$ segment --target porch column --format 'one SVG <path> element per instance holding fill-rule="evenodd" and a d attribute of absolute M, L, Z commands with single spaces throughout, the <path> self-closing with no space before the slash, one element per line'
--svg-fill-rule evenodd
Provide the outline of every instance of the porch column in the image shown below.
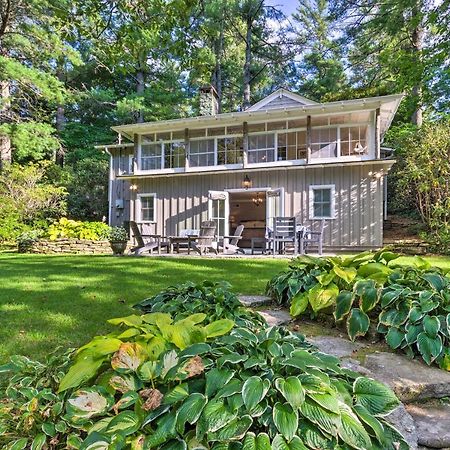
<path fill-rule="evenodd" d="M 380 160 L 381 156 L 381 138 L 380 129 L 381 127 L 380 108 L 377 108 L 375 112 L 375 158 Z"/>
<path fill-rule="evenodd" d="M 185 127 L 184 134 L 185 154 L 185 171 L 188 171 L 190 166 L 189 163 L 190 146 L 189 135 L 189 129 Z"/>
<path fill-rule="evenodd" d="M 307 117 L 306 142 L 307 152 L 307 163 L 309 164 L 311 161 L 311 129 L 312 131 L 311 122 L 311 117 L 309 114 Z"/>
<path fill-rule="evenodd" d="M 134 145 L 133 166 L 133 173 L 136 173 L 140 167 L 140 161 L 138 161 L 140 150 L 141 140 L 141 136 L 137 134 L 133 134 Z"/>
<path fill-rule="evenodd" d="M 247 122 L 243 122 L 243 165 L 244 169 L 247 166 L 248 162 L 248 150 L 249 146 L 248 133 L 248 124 Z"/>

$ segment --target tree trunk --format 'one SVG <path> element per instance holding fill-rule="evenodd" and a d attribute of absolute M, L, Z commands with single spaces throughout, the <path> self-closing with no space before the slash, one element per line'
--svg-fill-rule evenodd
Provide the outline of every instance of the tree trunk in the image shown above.
<path fill-rule="evenodd" d="M 222 111 L 222 56 L 224 35 L 223 30 L 223 23 L 221 26 L 220 33 L 215 45 L 216 61 L 213 79 L 213 84 L 217 92 L 218 96 L 218 113 L 220 114 Z"/>
<path fill-rule="evenodd" d="M 412 123 L 421 128 L 423 121 L 423 70 L 422 66 L 423 62 L 422 53 L 423 48 L 424 32 L 423 25 L 420 21 L 412 31 L 411 36 L 411 41 L 414 58 L 420 64 L 420 79 L 417 79 L 416 85 L 413 86 L 412 93 L 415 104 L 415 109 L 411 117 Z M 413 9 L 413 16 L 416 16 L 420 13 L 418 4 Z"/>
<path fill-rule="evenodd" d="M 10 81 L 0 81 L 0 95 L 2 107 L 0 111 L 0 123 L 4 124 L 10 122 L 9 114 L 10 102 Z M 9 136 L 5 134 L 0 134 L 0 172 L 1 172 L 5 164 L 10 164 L 12 160 L 12 153 L 11 140 Z"/>
<path fill-rule="evenodd" d="M 251 50 L 252 32 L 252 25 L 253 21 L 250 17 L 247 19 L 246 42 L 245 55 L 245 59 L 243 75 L 243 91 L 244 96 L 243 101 L 243 110 L 247 109 L 251 104 L 251 88 L 250 84 L 251 80 L 251 70 L 252 54 Z"/>
<path fill-rule="evenodd" d="M 139 96 L 143 95 L 145 88 L 145 78 L 143 70 L 139 70 L 136 75 L 137 84 L 136 85 L 136 92 Z M 138 110 L 136 116 L 136 122 L 139 123 L 143 123 L 144 121 L 144 115 L 142 110 Z"/>
<path fill-rule="evenodd" d="M 55 120 L 56 124 L 56 129 L 59 137 L 61 140 L 61 135 L 65 127 L 65 112 L 64 105 L 58 105 L 57 107 Z M 60 147 L 56 152 L 55 159 L 55 163 L 61 167 L 65 166 L 64 165 L 64 161 L 65 151 L 61 144 Z M 65 81 L 64 76 L 64 72 L 60 63 L 57 72 L 57 77 L 59 81 L 63 82 Z"/>

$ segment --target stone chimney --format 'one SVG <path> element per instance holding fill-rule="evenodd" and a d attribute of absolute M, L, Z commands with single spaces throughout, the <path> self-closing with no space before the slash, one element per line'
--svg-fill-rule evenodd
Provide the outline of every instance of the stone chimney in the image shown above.
<path fill-rule="evenodd" d="M 211 85 L 201 87 L 199 91 L 200 95 L 200 104 L 199 111 L 200 115 L 204 116 L 209 115 L 214 115 L 218 114 L 218 95 L 216 89 Z"/>

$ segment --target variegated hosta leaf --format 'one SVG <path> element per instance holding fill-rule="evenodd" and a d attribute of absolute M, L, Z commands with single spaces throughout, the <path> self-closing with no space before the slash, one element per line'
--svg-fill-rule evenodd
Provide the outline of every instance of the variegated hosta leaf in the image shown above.
<path fill-rule="evenodd" d="M 365 407 L 370 414 L 377 415 L 386 415 L 399 405 L 399 401 L 392 391 L 388 387 L 381 383 L 372 379 L 364 377 L 358 377 L 353 384 L 353 392 L 355 396 L 356 402 Z"/>
<path fill-rule="evenodd" d="M 339 293 L 339 289 L 336 284 L 330 283 L 328 286 L 324 287 L 318 284 L 308 291 L 309 292 L 308 299 L 309 297 L 309 302 L 314 312 L 317 312 L 330 306 L 334 303 Z"/>
<path fill-rule="evenodd" d="M 111 361 L 111 365 L 113 369 L 119 372 L 125 373 L 137 370 L 140 365 L 147 359 L 147 354 L 142 346 L 136 343 L 123 343 L 120 347 L 118 351 L 114 354 Z"/>
<path fill-rule="evenodd" d="M 387 334 L 386 333 L 385 339 L 387 343 L 392 349 L 396 349 L 400 347 L 405 338 L 405 334 L 404 331 L 392 326 L 393 327 L 390 327 Z"/>
<path fill-rule="evenodd" d="M 329 435 L 333 436 L 337 436 L 337 431 L 339 424 L 339 415 L 325 409 L 307 397 L 302 405 L 301 404 L 300 410 L 302 415 L 311 422 L 319 426 L 319 428 Z"/>
<path fill-rule="evenodd" d="M 185 421 L 192 425 L 197 422 L 208 400 L 203 394 L 199 393 L 193 393 L 186 398 L 178 410 L 177 427 L 179 426 L 184 427 Z"/>
<path fill-rule="evenodd" d="M 242 439 L 248 430 L 251 426 L 253 422 L 252 418 L 248 415 L 241 416 L 243 417 L 236 418 L 217 431 L 213 433 L 208 434 L 209 439 L 213 440 L 228 441 L 237 441 Z"/>
<path fill-rule="evenodd" d="M 429 365 L 442 353 L 443 349 L 443 344 L 441 336 L 438 335 L 434 338 L 430 337 L 426 332 L 421 332 L 417 337 L 417 347 L 421 355 L 425 362 Z"/>
<path fill-rule="evenodd" d="M 290 310 L 290 314 L 292 317 L 296 317 L 302 314 L 307 308 L 309 304 L 309 294 L 308 290 L 303 292 L 298 292 L 291 300 Z"/>
<path fill-rule="evenodd" d="M 357 308 L 353 308 L 350 313 L 347 319 L 347 331 L 350 338 L 353 342 L 358 336 L 364 336 L 367 332 L 369 328 L 370 324 L 370 320 L 368 316 L 364 312 Z"/>
<path fill-rule="evenodd" d="M 281 435 L 277 434 L 274 438 L 272 442 L 272 450 L 308 450 L 308 449 L 303 442 L 298 436 L 294 436 L 289 442 Z"/>
<path fill-rule="evenodd" d="M 279 378 L 275 380 L 275 386 L 278 390 L 283 396 L 290 405 L 294 408 L 298 408 L 303 402 L 305 398 L 305 392 L 301 382 L 298 377 L 291 376 L 285 379 Z"/>
<path fill-rule="evenodd" d="M 198 437 L 202 436 L 205 432 L 214 432 L 220 429 L 232 421 L 237 417 L 237 413 L 232 411 L 226 406 L 222 400 L 216 399 L 218 400 L 210 400 L 204 408 L 197 425 Z"/>
<path fill-rule="evenodd" d="M 257 376 L 254 376 L 247 379 L 244 384 L 242 390 L 242 394 L 243 400 L 247 410 L 251 410 L 266 396 L 267 392 L 270 387 L 270 381 L 264 378 L 264 380 Z"/>
<path fill-rule="evenodd" d="M 163 359 L 161 374 L 161 378 L 165 378 L 167 374 L 170 370 L 171 369 L 177 365 L 179 360 L 177 354 L 176 350 L 172 350 L 164 354 Z"/>
<path fill-rule="evenodd" d="M 288 402 L 283 404 L 278 402 L 274 405 L 273 412 L 273 420 L 275 425 L 279 432 L 286 440 L 290 441 L 297 432 L 298 424 L 298 413 L 296 409 L 294 410 Z"/>
<path fill-rule="evenodd" d="M 424 330 L 430 338 L 436 338 L 438 333 L 440 329 L 440 322 L 438 317 L 426 315 L 423 319 L 423 324 Z"/>
<path fill-rule="evenodd" d="M 336 299 L 336 307 L 334 313 L 333 313 L 336 321 L 342 320 L 346 315 L 350 312 L 353 301 L 353 293 L 348 291 L 341 291 Z"/>
<path fill-rule="evenodd" d="M 338 434 L 343 441 L 355 449 L 362 450 L 366 450 L 371 448 L 371 440 L 364 427 L 361 423 L 358 418 L 347 405 L 342 403 L 339 405 L 341 420 L 341 424 L 338 428 Z"/>
<path fill-rule="evenodd" d="M 81 389 L 73 393 L 67 402 L 67 415 L 73 420 L 77 421 L 80 419 L 88 419 L 103 414 L 111 408 L 114 402 L 114 398 L 102 387 L 94 387 L 90 388 Z"/>

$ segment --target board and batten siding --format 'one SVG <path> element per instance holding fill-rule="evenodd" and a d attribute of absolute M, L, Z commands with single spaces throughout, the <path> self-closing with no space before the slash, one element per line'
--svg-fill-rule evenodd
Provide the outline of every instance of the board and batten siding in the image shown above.
<path fill-rule="evenodd" d="M 371 175 L 380 169 L 380 165 L 375 162 L 356 165 L 294 168 L 290 169 L 254 170 L 208 174 L 176 175 L 145 178 L 136 178 L 133 182 L 137 187 L 137 191 L 132 191 L 117 179 L 113 184 L 120 183 L 112 192 L 112 202 L 114 207 L 115 195 L 124 195 L 125 204 L 133 203 L 138 194 L 156 193 L 156 219 L 154 225 L 155 233 L 166 235 L 178 235 L 181 230 L 191 228 L 198 229 L 202 221 L 208 219 L 208 191 L 213 190 L 219 191 L 242 188 L 242 182 L 246 173 L 251 179 L 253 188 L 284 188 L 284 216 L 296 216 L 299 222 L 315 229 L 320 225 L 320 220 L 309 220 L 309 198 L 311 185 L 335 185 L 335 218 L 326 220 L 324 235 L 324 243 L 325 247 L 348 249 L 354 247 L 367 248 L 380 247 L 382 243 L 383 205 L 383 178 L 377 179 Z M 112 209 L 112 224 L 121 225 L 120 217 L 116 217 Z M 131 210 L 131 220 L 135 220 L 133 207 L 124 206 L 126 211 Z"/>

